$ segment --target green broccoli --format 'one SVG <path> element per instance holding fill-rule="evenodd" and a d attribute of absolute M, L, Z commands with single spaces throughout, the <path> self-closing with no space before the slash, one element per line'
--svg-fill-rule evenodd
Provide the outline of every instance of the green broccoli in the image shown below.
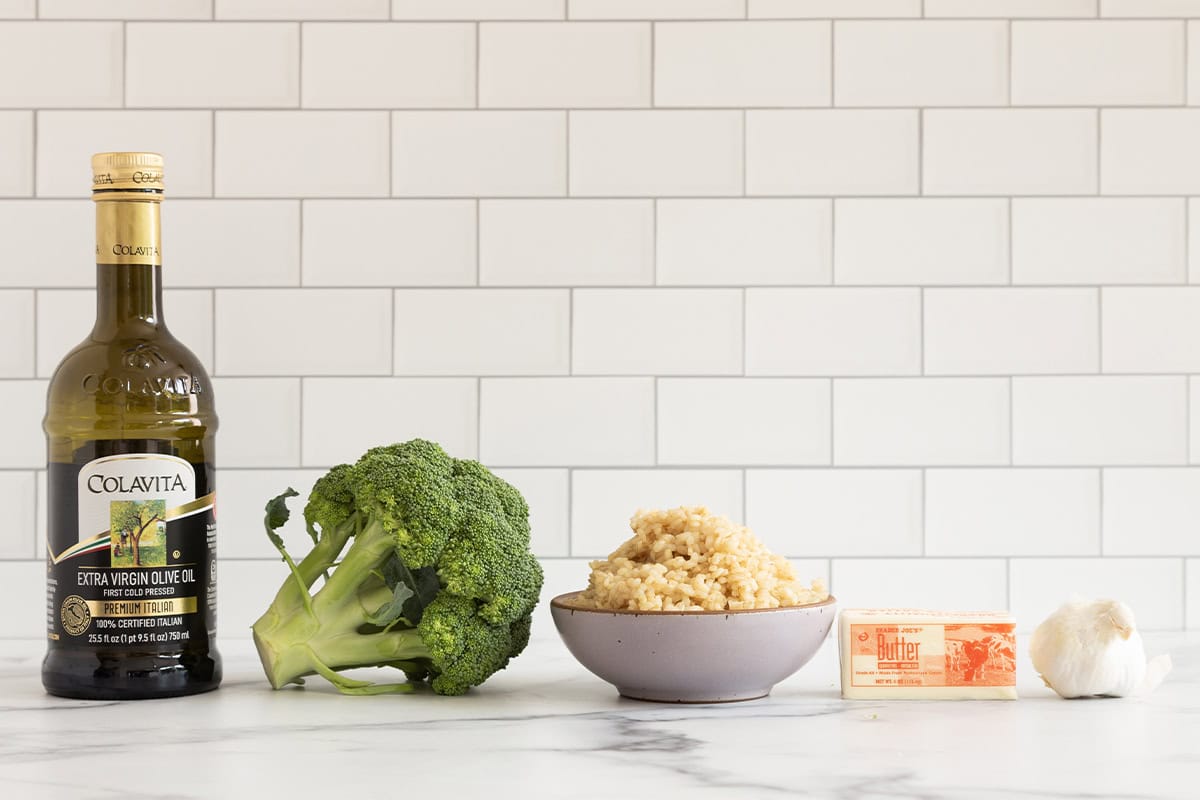
<path fill-rule="evenodd" d="M 538 601 L 543 575 L 529 548 L 528 506 L 519 492 L 477 462 L 451 458 L 434 442 L 416 440 L 370 450 L 354 464 L 336 466 L 315 483 L 303 514 L 314 546 L 300 562 L 293 561 L 276 530 L 288 520 L 287 498 L 298 495 L 292 488 L 267 503 L 265 527 L 291 572 L 269 608 L 251 628 L 270 685 L 277 689 L 317 673 L 347 694 L 369 694 L 412 691 L 414 683 L 429 679 L 435 693 L 455 696 L 484 681 L 522 651 L 529 640 L 531 614 Z M 377 684 L 348 678 L 337 671 L 366 665 L 402 669 L 409 682 Z M 314 594 L 310 590 L 321 579 L 323 583 Z"/>

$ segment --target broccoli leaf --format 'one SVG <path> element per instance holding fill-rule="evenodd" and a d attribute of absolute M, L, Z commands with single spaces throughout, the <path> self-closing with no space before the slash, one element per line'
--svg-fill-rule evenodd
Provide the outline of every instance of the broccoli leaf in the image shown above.
<path fill-rule="evenodd" d="M 400 621 L 408 621 L 404 616 L 404 608 L 407 601 L 414 596 L 413 590 L 406 584 L 401 582 L 394 585 L 392 598 L 381 606 L 372 614 L 366 616 L 366 620 L 369 624 L 386 628 Z"/>
<path fill-rule="evenodd" d="M 283 552 L 285 548 L 281 537 L 276 533 L 277 529 L 283 527 L 290 518 L 290 511 L 287 507 L 286 502 L 287 498 L 299 496 L 297 491 L 290 487 L 284 492 L 266 503 L 264 523 L 268 537 L 276 548 Z"/>

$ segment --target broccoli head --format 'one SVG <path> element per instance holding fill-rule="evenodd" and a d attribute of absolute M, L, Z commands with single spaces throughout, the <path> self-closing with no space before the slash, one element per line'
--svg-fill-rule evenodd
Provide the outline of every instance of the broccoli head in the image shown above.
<path fill-rule="evenodd" d="M 435 442 L 414 440 L 369 450 L 355 464 L 336 466 L 315 483 L 303 515 L 314 544 L 302 561 L 294 562 L 275 530 L 288 521 L 287 498 L 297 494 L 291 489 L 267 503 L 266 530 L 291 572 L 269 608 L 253 626 L 254 638 L 268 679 L 275 689 L 317 673 L 350 695 L 410 691 L 415 683 L 428 680 L 436 694 L 462 694 L 506 666 L 528 643 L 531 616 L 542 586 L 542 570 L 529 549 L 528 505 L 518 491 L 477 462 L 449 457 Z M 369 666 L 391 667 L 404 671 L 409 683 L 369 683 L 342 676 L 339 670 Z"/>

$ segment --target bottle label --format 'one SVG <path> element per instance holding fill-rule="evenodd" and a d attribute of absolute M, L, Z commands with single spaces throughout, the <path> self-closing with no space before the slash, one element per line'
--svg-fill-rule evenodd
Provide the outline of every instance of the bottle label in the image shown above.
<path fill-rule="evenodd" d="M 158 266 L 162 265 L 161 240 L 160 205 L 157 201 L 124 201 L 106 200 L 97 203 L 96 226 L 96 263 L 106 265 L 143 265 Z"/>
<path fill-rule="evenodd" d="M 169 454 L 134 453 L 99 457 L 79 467 L 68 464 L 50 464 L 52 486 L 64 489 L 71 476 L 62 472 L 77 472 L 74 482 L 75 519 L 52 513 L 48 558 L 47 621 L 49 639 L 60 643 L 101 649 L 176 650 L 192 639 L 214 635 L 216 578 L 215 555 L 215 492 L 198 496 L 196 470 L 190 462 Z"/>

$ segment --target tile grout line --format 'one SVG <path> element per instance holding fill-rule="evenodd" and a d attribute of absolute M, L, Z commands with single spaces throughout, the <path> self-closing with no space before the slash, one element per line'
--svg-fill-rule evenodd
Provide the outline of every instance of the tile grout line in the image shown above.
<path fill-rule="evenodd" d="M 657 23 L 651 19 L 650 23 L 650 88 L 649 107 L 653 110 L 656 106 L 656 56 Z"/>
<path fill-rule="evenodd" d="M 304 95 L 303 91 L 304 81 L 304 42 L 306 27 L 302 21 L 297 21 L 297 95 L 296 108 L 301 110 L 304 106 Z M 215 12 L 215 1 L 214 3 L 214 14 Z"/>
<path fill-rule="evenodd" d="M 1013 20 L 1008 18 L 1006 26 L 1006 77 L 1007 81 L 1006 90 L 1006 105 L 1012 106 L 1013 68 Z"/>
<path fill-rule="evenodd" d="M 830 108 L 835 107 L 836 82 L 835 78 L 836 66 L 836 45 L 835 20 L 830 20 L 829 25 L 829 102 L 828 104 Z"/>
<path fill-rule="evenodd" d="M 924 117 L 925 109 L 920 107 L 917 111 L 917 128 L 918 138 L 917 142 L 918 146 L 917 157 L 917 180 L 916 197 L 925 197 L 924 182 L 924 152 L 925 148 L 924 141 Z"/>

